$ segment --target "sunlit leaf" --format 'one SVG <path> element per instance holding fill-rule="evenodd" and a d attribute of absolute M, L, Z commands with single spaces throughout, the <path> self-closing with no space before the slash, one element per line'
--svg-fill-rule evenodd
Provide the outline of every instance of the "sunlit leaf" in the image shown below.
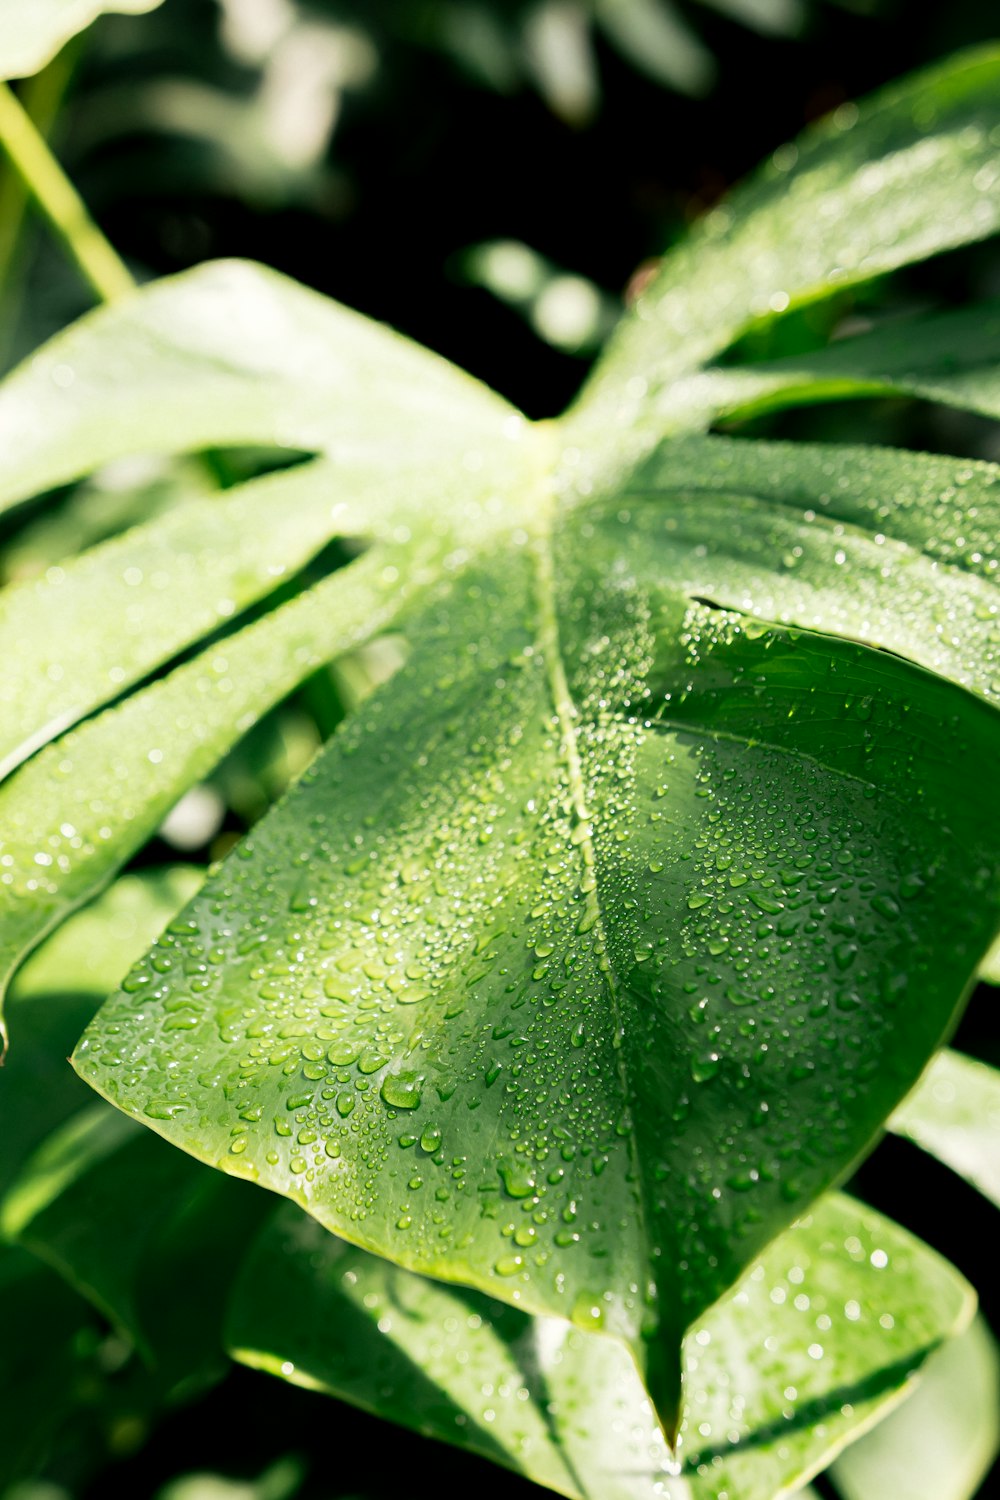
<path fill-rule="evenodd" d="M 48 570 L 43 577 L 0 593 L 0 655 L 9 663 L 0 692 L 3 720 L 0 742 L 0 776 L 83 715 L 111 699 L 194 641 L 215 631 L 302 566 L 331 536 L 379 530 L 376 500 L 366 508 L 337 497 L 359 487 L 327 465 L 312 464 L 242 486 L 219 497 L 193 499 L 153 521 Z"/>
<path fill-rule="evenodd" d="M 0 971 L 5 982 L 20 961 L 66 914 L 96 894 L 151 835 L 185 790 L 205 777 L 251 724 L 332 655 L 359 643 L 388 622 L 408 597 L 390 569 L 392 554 L 375 548 L 308 592 L 214 646 L 49 745 L 0 786 L 4 865 L 0 897 Z"/>
<path fill-rule="evenodd" d="M 882 1500 L 897 1496 L 912 1500 L 973 1500 L 1000 1447 L 1000 1353 L 985 1321 L 979 1317 L 962 1337 L 946 1344 L 927 1361 L 915 1393 L 870 1434 L 845 1452 L 833 1468 L 833 1477 L 843 1500 Z"/>
<path fill-rule="evenodd" d="M 748 417 L 775 408 L 864 397 L 910 395 L 994 417 L 1000 416 L 1000 311 L 992 304 L 917 320 L 895 321 L 866 335 L 840 340 L 813 353 L 753 364 L 705 370 L 678 382 L 671 397 L 677 414 L 688 408 L 690 424 L 696 426 L 721 416 Z"/>
<path fill-rule="evenodd" d="M 1000 1207 L 1000 1071 L 953 1051 L 945 1050 L 936 1055 L 913 1091 L 889 1118 L 889 1129 L 908 1138 L 950 1166 Z"/>
<path fill-rule="evenodd" d="M 832 117 L 774 153 L 770 165 L 711 212 L 685 241 L 665 258 L 657 278 L 643 291 L 585 390 L 578 419 L 583 430 L 598 422 L 617 426 L 625 450 L 640 453 L 650 440 L 684 422 L 683 411 L 675 415 L 671 383 L 726 348 L 755 319 L 771 316 L 913 261 L 994 233 L 1000 224 L 1000 172 L 995 164 L 1000 128 L 1000 56 L 994 51 L 971 52 L 888 87 L 860 107 L 845 103 Z"/>
<path fill-rule="evenodd" d="M 0 385 L 0 507 L 79 477 L 117 457 L 138 452 L 174 453 L 245 444 L 324 453 L 351 468 L 340 500 L 350 498 L 350 481 L 360 472 L 391 477 L 402 460 L 417 470 L 421 460 L 434 466 L 477 453 L 481 463 L 501 445 L 513 408 L 451 365 L 384 328 L 267 269 L 234 260 L 209 264 L 144 288 L 140 294 L 94 312 L 51 341 Z"/>
<path fill-rule="evenodd" d="M 33 74 L 46 64 L 70 38 L 90 25 L 99 15 L 110 12 L 136 14 L 155 9 L 163 0 L 0 0 L 0 78 L 17 78 Z"/>

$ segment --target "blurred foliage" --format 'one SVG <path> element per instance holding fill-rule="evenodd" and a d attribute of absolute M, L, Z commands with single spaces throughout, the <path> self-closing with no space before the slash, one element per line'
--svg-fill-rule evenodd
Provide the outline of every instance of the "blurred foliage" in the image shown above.
<path fill-rule="evenodd" d="M 837 102 L 996 30 L 996 9 L 981 0 L 918 8 L 893 0 L 325 0 L 172 0 L 145 18 L 107 17 L 20 92 L 137 276 L 155 276 L 221 253 L 253 256 L 394 324 L 453 358 L 536 414 L 554 411 L 574 390 L 641 266 L 767 151 Z M 110 1487 L 163 1500 L 356 1500 L 381 1443 L 389 1460 L 366 1500 L 386 1500 L 421 1472 L 421 1440 L 242 1370 L 190 1403 L 164 1409 L 134 1351 L 51 1271 L 18 1251 L 3 1251 L 0 1274 L 8 1340 L 43 1318 L 52 1357 L 38 1369 L 26 1358 L 0 1403 L 1 1500 L 95 1500 Z M 396 666 L 385 643 L 321 673 L 255 730 L 169 818 L 145 858 L 216 858 L 280 795 L 341 717 Z M 213 482 L 203 471 L 141 458 L 109 469 L 38 515 L 26 508 L 3 553 L 3 579 L 24 577 L 170 506 L 180 490 Z M 755 329 L 731 359 L 792 355 L 907 313 L 1000 294 L 996 250 L 975 248 Z M 12 176 L 0 170 L 0 364 L 7 367 L 88 306 L 88 295 L 36 220 Z M 976 418 L 900 400 L 758 418 L 738 431 L 901 444 L 1000 459 L 995 427 Z M 1000 1324 L 988 1205 L 973 1205 L 942 1168 L 929 1167 L 924 1217 L 906 1216 L 980 1286 L 992 1325 Z M 435 1449 L 436 1484 L 525 1497 L 538 1491 L 471 1458 Z M 895 1141 L 863 1166 L 856 1188 L 892 1214 L 911 1147 Z M 992 1012 L 983 996 L 971 1004 L 958 1041 L 970 1054 L 1000 1058 Z M 914 1439 L 905 1421 L 883 1433 L 872 1471 L 887 1473 Z M 241 475 L 268 467 L 262 454 L 234 458 Z M 48 1384 L 61 1371 L 64 1402 Z"/>

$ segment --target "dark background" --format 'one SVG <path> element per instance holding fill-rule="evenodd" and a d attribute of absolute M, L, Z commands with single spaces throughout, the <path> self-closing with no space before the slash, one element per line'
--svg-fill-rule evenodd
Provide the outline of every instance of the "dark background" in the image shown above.
<path fill-rule="evenodd" d="M 237 111 L 200 137 L 144 122 L 143 103 L 185 80 L 239 105 L 252 99 L 262 74 L 222 47 L 216 0 L 168 0 L 162 10 L 137 20 L 107 18 L 80 42 L 55 85 L 53 139 L 107 234 L 141 277 L 174 272 L 211 256 L 256 258 L 404 331 L 472 371 L 536 417 L 557 414 L 587 371 L 587 354 L 558 350 L 537 336 L 520 312 L 471 282 L 461 259 L 469 246 L 499 237 L 517 240 L 618 299 L 639 263 L 662 252 L 692 220 L 771 150 L 834 106 L 997 31 L 996 8 L 984 0 L 804 4 L 805 25 L 794 36 L 762 35 L 702 4 L 677 4 L 715 63 L 715 83 L 698 98 L 672 91 L 619 54 L 605 35 L 595 36 L 593 58 L 600 89 L 586 108 L 555 108 L 518 53 L 526 6 L 483 3 L 513 59 L 491 87 L 442 35 L 442 16 L 462 9 L 410 0 L 315 6 L 317 13 L 367 37 L 372 75 L 347 92 L 330 146 L 303 171 L 274 164 Z M 304 1500 L 362 1495 L 387 1500 L 429 1489 L 527 1497 L 538 1490 L 487 1465 L 261 1376 L 238 1370 L 214 1394 L 166 1419 L 137 1453 L 102 1470 L 80 1496 L 151 1495 L 180 1471 L 207 1469 L 234 1477 L 258 1475 L 283 1452 L 302 1456 Z M 901 1142 L 888 1139 L 862 1169 L 851 1187 L 948 1256 L 978 1288 L 994 1330 L 1000 1330 L 995 1210 L 934 1161 Z M 769 420 L 768 431 L 908 443 L 918 447 L 1000 458 L 990 425 L 908 403 L 881 402 Z M 37 227 L 30 228 L 8 269 L 2 293 L 5 360 L 10 361 L 87 306 L 87 294 Z M 990 247 L 952 254 L 859 295 L 866 309 L 949 304 L 1000 290 L 1000 259 Z M 981 987 L 961 1024 L 956 1042 L 968 1051 L 1000 1064 L 992 993 Z M 996 1472 L 981 1494 L 1000 1493 Z"/>

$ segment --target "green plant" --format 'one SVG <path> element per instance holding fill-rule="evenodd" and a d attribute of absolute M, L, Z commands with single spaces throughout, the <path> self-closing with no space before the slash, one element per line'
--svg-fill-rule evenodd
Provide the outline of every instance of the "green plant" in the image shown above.
<path fill-rule="evenodd" d="M 210 1383 L 229 1355 L 456 1441 L 569 1495 L 770 1499 L 807 1480 L 910 1393 L 912 1374 L 938 1349 L 973 1381 L 995 1380 L 995 1354 L 965 1281 L 929 1249 L 864 1205 L 831 1191 L 890 1123 L 996 1194 L 981 1136 L 1000 1089 L 993 1072 L 939 1049 L 997 933 L 1000 886 L 996 850 L 998 468 L 944 456 L 707 435 L 713 425 L 777 406 L 900 392 L 1000 416 L 997 311 L 948 313 L 771 363 L 716 363 L 752 326 L 1000 226 L 1000 55 L 970 54 L 833 116 L 707 217 L 642 294 L 567 415 L 537 424 L 430 353 L 258 266 L 218 263 L 133 292 L 93 268 L 116 264 L 82 214 L 57 212 L 68 190 L 8 92 L 0 134 L 108 305 L 58 336 L 0 386 L 0 502 L 9 509 L 132 453 L 200 454 L 227 483 L 235 449 L 264 449 L 270 472 L 213 494 L 195 480 L 158 515 L 4 592 L 0 935 L 11 1006 L 0 1228 L 28 1327 L 49 1295 L 46 1261 L 130 1336 L 150 1364 L 140 1399 L 150 1405 Z M 212 872 L 116 875 L 254 723 L 326 662 L 389 633 L 399 641 L 397 670 L 342 725 L 289 793 Z M 838 1471 L 848 1500 L 880 1482 L 877 1432 Z M 53 33 L 42 10 L 19 25 L 26 56 L 41 62 Z M 74 1058 L 84 1086 L 55 1061 L 95 1007 Z M 993 1454 L 986 1416 L 965 1490 Z"/>

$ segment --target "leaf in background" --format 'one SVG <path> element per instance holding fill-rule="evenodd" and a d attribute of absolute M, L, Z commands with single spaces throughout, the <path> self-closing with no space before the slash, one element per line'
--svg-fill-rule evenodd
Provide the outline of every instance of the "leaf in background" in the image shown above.
<path fill-rule="evenodd" d="M 989 951 L 980 969 L 979 978 L 994 985 L 1000 984 L 1000 938 Z"/>
<path fill-rule="evenodd" d="M 521 40 L 526 66 L 534 78 L 539 92 L 551 110 L 571 124 L 579 127 L 587 123 L 597 111 L 600 97 L 600 87 L 586 6 L 574 0 L 539 0 L 528 11 L 524 19 Z"/>
<path fill-rule="evenodd" d="M 99 1100 L 55 1131 L 23 1165 L 0 1208 L 0 1233 L 42 1258 L 132 1340 L 165 1389 L 196 1388 L 224 1374 L 226 1361 L 221 1332 L 222 1315 L 233 1275 L 249 1239 L 274 1208 L 266 1195 L 198 1165 Z"/>
<path fill-rule="evenodd" d="M 689 406 L 691 426 L 702 426 L 723 416 L 741 419 L 779 408 L 816 402 L 904 394 L 1000 418 L 1000 310 L 994 302 L 971 309 L 920 319 L 894 321 L 867 334 L 839 340 L 812 353 L 745 365 L 711 368 L 683 379 L 672 389 L 672 409 L 678 413 Z"/>
<path fill-rule="evenodd" d="M 188 864 L 149 867 L 140 873 L 122 876 L 101 897 L 72 916 L 35 952 L 19 972 L 11 988 L 11 1005 L 48 996 L 78 994 L 102 998 L 120 983 L 132 965 L 144 954 L 169 921 L 201 886 L 205 872 Z M 4 1074 L 5 1088 L 10 1085 L 11 1067 Z"/>
<path fill-rule="evenodd" d="M 887 1128 L 911 1140 L 964 1177 L 1000 1208 L 1000 1071 L 953 1051 L 945 1049 L 934 1057 L 916 1087 L 891 1116 Z"/>
<path fill-rule="evenodd" d="M 711 211 L 688 238 L 664 259 L 658 275 L 623 322 L 583 394 L 575 418 L 581 434 L 597 425 L 618 427 L 622 448 L 637 454 L 684 418 L 675 418 L 671 383 L 722 351 L 757 318 L 768 317 L 917 260 L 995 233 L 1000 223 L 1000 175 L 996 161 L 1000 113 L 1000 53 L 982 50 L 966 53 L 886 88 L 860 106 L 844 104 L 828 119 L 774 153 L 770 165 Z"/>
<path fill-rule="evenodd" d="M 618 52 L 633 66 L 662 85 L 696 97 L 706 94 L 714 85 L 716 78 L 716 63 L 711 53 L 698 38 L 671 0 L 595 0 L 595 12 L 599 23 Z"/>
<path fill-rule="evenodd" d="M 109 12 L 137 14 L 155 9 L 163 0 L 0 0 L 0 79 L 19 78 L 38 72 L 70 38 L 90 25 L 98 16 Z"/>
<path fill-rule="evenodd" d="M 896 1226 L 847 1198 L 824 1199 L 806 1220 L 780 1237 L 728 1297 L 690 1331 L 684 1349 L 690 1405 L 678 1452 L 684 1465 L 678 1479 L 635 1371 L 620 1347 L 554 1320 L 533 1318 L 478 1294 L 419 1278 L 343 1243 L 288 1206 L 277 1214 L 252 1245 L 234 1289 L 228 1339 L 235 1357 L 299 1385 L 325 1390 L 417 1430 L 482 1454 L 564 1494 L 604 1500 L 713 1500 L 727 1493 L 745 1500 L 768 1500 L 813 1473 L 906 1390 L 908 1376 L 938 1344 L 969 1319 L 970 1289 L 947 1264 Z"/>
<path fill-rule="evenodd" d="M 122 1328 L 155 1366 L 161 1388 L 175 1390 L 201 1384 L 224 1368 L 219 1319 L 236 1258 L 270 1206 L 266 1199 L 176 1153 L 95 1098 L 70 1069 L 65 1057 L 105 992 L 121 981 L 128 969 L 201 883 L 203 871 L 172 865 L 125 876 L 45 942 L 17 977 L 9 1006 L 15 1046 L 4 1067 L 0 1092 L 0 1231 L 35 1252 Z"/>
<path fill-rule="evenodd" d="M 122 1391 L 121 1383 L 108 1379 L 103 1356 L 110 1352 L 104 1332 L 91 1308 L 52 1271 L 19 1247 L 0 1246 L 0 1295 L 4 1311 L 4 1358 L 0 1363 L 0 1495 L 16 1497 L 17 1482 L 35 1473 L 54 1450 L 72 1455 L 72 1467 L 87 1473 L 107 1457 L 109 1431 L 116 1417 L 140 1415 L 132 1400 L 137 1392 Z"/>
<path fill-rule="evenodd" d="M 167 866 L 120 878 L 100 899 L 77 914 L 45 942 L 19 974 L 10 994 L 10 1023 L 16 1044 L 0 1075 L 0 1216 L 7 1191 L 26 1161 L 55 1130 L 80 1111 L 94 1106 L 93 1093 L 82 1085 L 65 1059 L 102 999 L 121 980 L 200 884 L 204 873 L 185 866 Z"/>
<path fill-rule="evenodd" d="M 459 258 L 460 275 L 468 284 L 482 287 L 521 313 L 545 342 L 571 353 L 592 353 L 602 342 L 616 321 L 619 309 L 615 301 L 588 279 L 561 269 L 524 243 L 512 240 L 491 240 L 470 246 Z"/>
<path fill-rule="evenodd" d="M 961 1337 L 944 1345 L 925 1363 L 916 1392 L 881 1425 L 840 1456 L 831 1473 L 842 1500 L 896 1500 L 974 1500 L 1000 1447 L 1000 1353 L 985 1321 L 979 1317 Z"/>
<path fill-rule="evenodd" d="M 186 1473 L 171 1480 L 157 1492 L 156 1500 L 289 1500 L 298 1493 L 304 1478 L 303 1464 L 296 1456 L 277 1459 L 256 1480 L 232 1479 L 217 1473 L 198 1472 Z"/>
<path fill-rule="evenodd" d="M 706 5 L 741 22 L 748 27 L 764 35 L 786 36 L 796 34 L 802 30 L 808 15 L 807 0 L 700 0 Z"/>

